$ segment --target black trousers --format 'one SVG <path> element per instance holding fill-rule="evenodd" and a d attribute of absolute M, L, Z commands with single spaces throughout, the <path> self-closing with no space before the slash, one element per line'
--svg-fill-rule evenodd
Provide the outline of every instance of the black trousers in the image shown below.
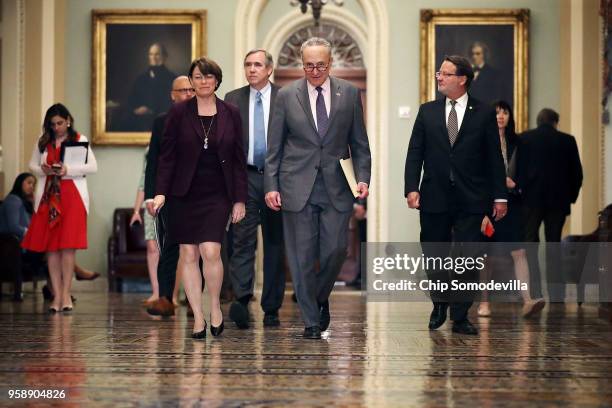
<path fill-rule="evenodd" d="M 566 216 L 565 212 L 560 210 L 537 208 L 524 206 L 525 238 L 526 242 L 539 243 L 539 229 L 543 222 L 546 242 L 557 243 L 561 241 L 562 230 L 565 222 Z M 546 279 L 549 298 L 550 302 L 563 302 L 565 297 L 565 280 L 562 274 L 560 246 L 556 244 L 546 246 Z M 542 297 L 541 277 L 541 273 L 539 265 L 538 245 L 528 245 L 527 253 L 530 275 L 530 280 L 531 296 L 535 298 Z"/>
<path fill-rule="evenodd" d="M 285 290 L 285 271 L 283 265 L 284 260 L 282 214 L 271 210 L 265 205 L 263 182 L 263 173 L 248 168 L 248 197 L 245 218 L 239 223 L 233 225 L 233 246 L 229 266 L 232 288 L 237 299 L 252 295 L 253 291 L 255 271 L 255 254 L 257 243 L 257 228 L 261 224 L 263 240 L 263 260 L 264 266 L 263 289 L 261 301 L 261 306 L 265 313 L 276 313 L 282 304 Z"/>
<path fill-rule="evenodd" d="M 166 297 L 171 303 L 176 279 L 176 273 L 179 256 L 179 244 L 172 243 L 168 243 L 166 237 L 166 228 L 169 214 L 167 206 L 163 206 L 158 214 L 157 227 L 158 240 L 161 248 L 157 271 L 157 278 L 159 286 L 159 293 L 160 297 Z"/>
<path fill-rule="evenodd" d="M 431 213 L 420 211 L 421 230 L 420 239 L 422 243 L 423 253 L 426 257 L 440 257 L 444 258 L 450 256 L 452 250 L 454 255 L 475 257 L 479 255 L 480 245 L 467 245 L 464 250 L 460 248 L 453 248 L 453 243 L 477 243 L 482 241 L 480 229 L 484 214 L 475 214 L 463 212 L 460 208 L 454 208 L 447 212 L 441 213 Z M 473 296 L 466 293 L 456 294 L 449 298 L 448 293 L 442 293 L 438 291 L 429 291 L 433 304 L 450 303 L 450 316 L 452 321 L 461 321 L 467 318 L 468 311 L 473 302 Z M 427 269 L 428 279 L 434 281 L 438 280 L 450 284 L 451 279 L 457 279 L 463 281 L 478 281 L 477 271 L 467 272 L 460 275 L 445 270 Z M 462 251 L 458 254 L 457 250 Z"/>

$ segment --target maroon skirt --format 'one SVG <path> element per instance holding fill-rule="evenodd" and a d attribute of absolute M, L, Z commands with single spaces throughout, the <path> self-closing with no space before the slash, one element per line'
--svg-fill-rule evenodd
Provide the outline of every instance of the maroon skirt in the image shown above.
<path fill-rule="evenodd" d="M 226 189 L 223 172 L 217 153 L 217 147 L 215 133 L 217 123 L 214 123 L 210 133 L 208 149 L 201 149 L 196 170 L 188 193 L 182 197 L 168 196 L 168 234 L 167 238 L 169 243 L 188 244 L 199 244 L 205 242 L 223 242 L 232 208 L 232 204 Z M 202 117 L 206 126 L 210 123 L 207 117 Z"/>

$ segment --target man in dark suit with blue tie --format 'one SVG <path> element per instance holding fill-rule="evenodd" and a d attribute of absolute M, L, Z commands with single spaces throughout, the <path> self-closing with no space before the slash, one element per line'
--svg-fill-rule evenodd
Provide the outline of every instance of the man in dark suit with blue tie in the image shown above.
<path fill-rule="evenodd" d="M 278 313 L 283 301 L 285 286 L 285 278 L 283 264 L 282 219 L 280 213 L 273 211 L 266 206 L 264 199 L 264 171 L 266 151 L 266 143 L 270 121 L 279 87 L 271 83 L 269 79 L 273 71 L 273 59 L 271 54 L 262 49 L 255 49 L 248 52 L 244 60 L 245 75 L 249 85 L 229 92 L 225 97 L 225 101 L 234 104 L 239 108 L 242 121 L 242 132 L 244 145 L 247 156 L 248 190 L 249 196 L 246 205 L 246 215 L 243 221 L 233 226 L 233 252 L 230 260 L 229 271 L 236 300 L 230 307 L 230 317 L 238 327 L 244 329 L 249 327 L 249 317 L 248 304 L 253 294 L 255 270 L 255 254 L 257 243 L 257 226 L 262 225 L 264 272 L 261 306 L 264 312 L 264 327 L 280 326 Z"/>
<path fill-rule="evenodd" d="M 494 109 L 470 96 L 467 91 L 474 76 L 470 62 L 462 56 L 450 56 L 445 59 L 436 75 L 438 90 L 445 98 L 421 105 L 412 132 L 405 165 L 405 186 L 404 193 L 409 207 L 420 209 L 421 243 L 480 242 L 485 215 L 491 214 L 498 220 L 505 216 L 507 208 L 506 176 Z M 469 297 L 461 293 L 461 299 L 450 304 L 453 333 L 476 335 L 478 330 L 467 320 L 467 313 L 472 303 Z M 446 320 L 449 303 L 444 294 L 430 290 L 434 307 L 430 317 L 429 328 L 433 330 L 439 328 Z M 427 271 L 430 279 L 449 279 L 440 272 Z M 439 246 L 423 244 L 424 252 L 433 247 L 437 250 Z"/>
<path fill-rule="evenodd" d="M 305 339 L 321 339 L 321 331 L 325 331 L 330 323 L 329 296 L 346 255 L 348 224 L 353 209 L 354 197 L 338 160 L 352 156 L 360 199 L 367 198 L 371 169 L 371 156 L 365 127 L 360 93 L 358 89 L 344 80 L 330 76 L 332 48 L 330 42 L 321 38 L 311 38 L 302 44 L 301 53 L 305 78 L 295 81 L 279 91 L 270 129 L 264 179 L 267 206 L 276 211 L 282 210 L 285 248 L 294 286 L 305 327 L 303 335 Z M 315 267 L 318 259 L 320 268 L 317 274 Z"/>

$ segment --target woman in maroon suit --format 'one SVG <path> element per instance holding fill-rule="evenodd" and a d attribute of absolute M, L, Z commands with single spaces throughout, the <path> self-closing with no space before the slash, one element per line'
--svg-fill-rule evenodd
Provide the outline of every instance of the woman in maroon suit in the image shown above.
<path fill-rule="evenodd" d="M 195 320 L 192 338 L 205 338 L 207 324 L 203 313 L 201 301 L 201 277 L 198 265 L 199 255 L 204 259 L 204 274 L 211 301 L 211 334 L 218 337 L 224 326 L 219 297 L 223 278 L 223 269 L 220 252 L 221 246 L 229 222 L 238 223 L 244 218 L 247 193 L 246 157 L 243 146 L 239 110 L 215 97 L 215 93 L 222 81 L 222 71 L 215 62 L 203 56 L 190 64 L 189 77 L 197 97 L 184 102 L 174 104 L 168 114 L 159 157 L 154 207 L 157 211 L 167 200 L 169 213 L 167 231 L 167 241 L 180 244 L 179 266 L 184 280 L 185 291 L 194 313 Z"/>

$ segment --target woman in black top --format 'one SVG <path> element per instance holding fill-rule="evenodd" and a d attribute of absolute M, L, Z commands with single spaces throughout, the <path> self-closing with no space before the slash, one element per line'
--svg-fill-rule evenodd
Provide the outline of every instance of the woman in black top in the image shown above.
<path fill-rule="evenodd" d="M 495 108 L 503 159 L 506 169 L 506 185 L 508 189 L 508 211 L 505 217 L 498 221 L 492 221 L 487 217 L 483 224 L 483 232 L 488 224 L 492 224 L 494 231 L 491 241 L 510 250 L 513 260 L 516 279 L 529 285 L 529 270 L 524 241 L 524 222 L 522 218 L 522 209 L 520 189 L 516 182 L 516 159 L 517 147 L 520 142 L 515 131 L 515 124 L 512 109 L 508 103 L 500 100 L 494 104 Z M 523 317 L 528 317 L 542 310 L 545 305 L 544 298 L 532 299 L 529 289 L 521 291 L 524 304 L 522 312 Z M 483 290 L 481 302 L 478 309 L 478 315 L 482 317 L 490 316 L 490 306 L 488 300 L 488 293 Z M 489 281 L 490 271 L 488 267 L 483 270 L 483 282 Z"/>

